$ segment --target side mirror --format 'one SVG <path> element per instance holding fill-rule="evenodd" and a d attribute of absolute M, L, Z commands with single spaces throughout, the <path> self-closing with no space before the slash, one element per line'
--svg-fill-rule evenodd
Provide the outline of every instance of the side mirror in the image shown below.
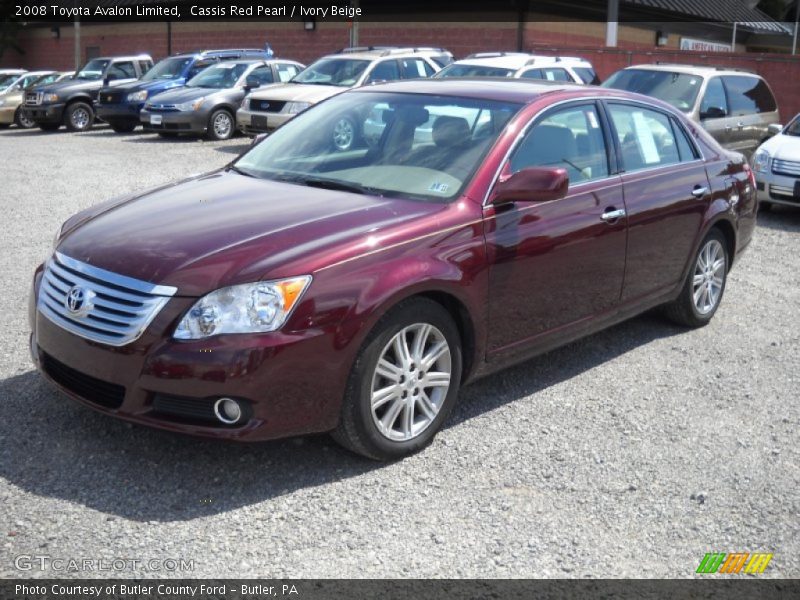
<path fill-rule="evenodd" d="M 524 202 L 544 202 L 561 199 L 567 195 L 569 184 L 569 178 L 566 170 L 561 168 L 530 167 L 509 175 L 501 175 L 495 188 L 491 202 L 496 205 L 519 201 Z"/>
<path fill-rule="evenodd" d="M 701 112 L 700 115 L 701 120 L 718 118 L 722 118 L 728 115 L 723 108 L 714 106 L 709 106 L 706 110 Z"/>
<path fill-rule="evenodd" d="M 771 137 L 772 136 L 776 135 L 782 132 L 783 128 L 783 124 L 770 124 L 768 127 L 768 133 Z"/>
<path fill-rule="evenodd" d="M 245 86 L 244 86 L 246 90 L 254 89 L 260 87 L 261 81 L 256 77 L 251 75 L 246 78 L 245 82 Z"/>

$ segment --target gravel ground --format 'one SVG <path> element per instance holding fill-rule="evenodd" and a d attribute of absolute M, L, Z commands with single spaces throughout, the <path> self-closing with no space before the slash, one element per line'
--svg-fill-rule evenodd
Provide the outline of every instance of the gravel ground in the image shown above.
<path fill-rule="evenodd" d="M 710 326 L 689 332 L 648 314 L 465 388 L 450 423 L 427 451 L 399 463 L 381 466 L 346 453 L 323 436 L 247 446 L 197 440 L 125 425 L 74 404 L 42 382 L 29 363 L 26 306 L 31 273 L 45 254 L 58 225 L 76 211 L 108 197 L 221 166 L 247 145 L 241 138 L 224 143 L 161 140 L 140 134 L 117 135 L 104 128 L 82 134 L 10 130 L 0 132 L 0 210 L 3 214 L 0 383 L 0 577 L 93 576 L 110 574 L 15 569 L 16 556 L 47 555 L 56 558 L 194 560 L 194 571 L 175 573 L 167 565 L 118 573 L 124 576 L 381 577 L 691 577 L 705 552 L 764 551 L 776 554 L 764 576 L 800 578 L 800 473 L 798 379 L 800 368 L 800 210 L 778 210 L 762 216 L 754 243 L 732 273 L 723 305 Z"/>

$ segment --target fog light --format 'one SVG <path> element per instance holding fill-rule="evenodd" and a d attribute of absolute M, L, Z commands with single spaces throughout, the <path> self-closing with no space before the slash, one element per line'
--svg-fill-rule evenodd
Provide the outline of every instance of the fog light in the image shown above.
<path fill-rule="evenodd" d="M 214 412 L 219 421 L 225 424 L 231 425 L 237 423 L 242 417 L 242 409 L 237 401 L 230 398 L 219 398 L 214 405 Z"/>

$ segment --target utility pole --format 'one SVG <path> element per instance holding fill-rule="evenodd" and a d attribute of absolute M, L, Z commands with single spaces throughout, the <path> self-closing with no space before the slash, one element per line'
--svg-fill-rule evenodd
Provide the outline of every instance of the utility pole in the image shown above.
<path fill-rule="evenodd" d="M 616 47 L 618 40 L 619 3 L 619 0 L 608 0 L 606 36 L 606 47 Z"/>
<path fill-rule="evenodd" d="M 798 24 L 800 21 L 800 0 L 796 0 L 795 7 L 795 21 L 793 37 L 792 54 L 795 55 L 797 51 L 798 31 Z"/>
<path fill-rule="evenodd" d="M 74 24 L 74 58 L 75 70 L 76 72 L 80 69 L 81 65 L 81 53 L 80 30 L 80 20 L 76 16 Z"/>
<path fill-rule="evenodd" d="M 359 33 L 358 29 L 359 23 L 355 16 L 351 22 L 350 39 L 350 47 L 354 47 L 358 46 L 359 42 Z M 359 0 L 351 0 L 351 6 L 357 9 L 359 6 Z"/>
<path fill-rule="evenodd" d="M 730 51 L 735 52 L 736 52 L 736 44 L 737 26 L 737 22 L 734 22 L 733 25 L 732 40 L 731 44 L 732 50 Z"/>

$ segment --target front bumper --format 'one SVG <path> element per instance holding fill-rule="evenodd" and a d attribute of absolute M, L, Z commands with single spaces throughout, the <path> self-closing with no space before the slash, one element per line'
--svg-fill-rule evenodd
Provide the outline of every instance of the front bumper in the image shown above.
<path fill-rule="evenodd" d="M 765 202 L 790 206 L 800 206 L 800 178 L 784 175 L 776 174 L 770 171 L 766 173 L 756 172 L 756 183 L 759 202 Z"/>
<path fill-rule="evenodd" d="M 36 308 L 42 274 L 40 266 L 35 275 L 29 308 L 31 354 L 34 363 L 45 377 L 77 401 L 102 413 L 151 427 L 199 436 L 244 441 L 258 441 L 331 430 L 337 423 L 348 372 L 355 353 L 337 346 L 336 329 L 253 335 L 229 335 L 194 341 L 175 341 L 169 335 L 182 315 L 194 302 L 196 298 L 172 297 L 140 338 L 124 346 L 114 347 L 88 340 L 68 332 L 52 322 Z M 242 425 L 225 425 L 212 418 L 197 418 L 203 409 L 219 397 L 231 397 L 247 402 L 249 417 Z M 177 398 L 188 411 L 182 415 L 162 412 L 162 398 Z"/>
<path fill-rule="evenodd" d="M 64 111 L 66 105 L 62 102 L 57 104 L 39 105 L 23 105 L 23 110 L 28 117 L 38 124 L 41 123 L 49 124 L 62 123 Z"/>
<path fill-rule="evenodd" d="M 237 126 L 239 130 L 248 135 L 256 135 L 262 133 L 271 133 L 276 129 L 296 115 L 290 114 L 274 113 L 256 112 L 241 108 L 237 110 L 236 117 Z"/>
<path fill-rule="evenodd" d="M 140 125 L 140 111 L 145 103 L 141 102 L 139 103 L 105 104 L 97 103 L 95 106 L 97 116 L 104 121 L 110 123 L 126 123 Z"/>
<path fill-rule="evenodd" d="M 139 114 L 139 119 L 145 131 L 161 132 L 205 134 L 207 130 L 209 115 L 206 110 L 192 111 L 156 112 L 149 111 L 146 109 L 142 109 Z M 161 116 L 161 123 L 152 123 L 152 116 Z"/>
<path fill-rule="evenodd" d="M 13 124 L 16 111 L 19 105 L 15 105 L 11 106 L 4 106 L 0 107 L 0 123 L 5 124 Z"/>

